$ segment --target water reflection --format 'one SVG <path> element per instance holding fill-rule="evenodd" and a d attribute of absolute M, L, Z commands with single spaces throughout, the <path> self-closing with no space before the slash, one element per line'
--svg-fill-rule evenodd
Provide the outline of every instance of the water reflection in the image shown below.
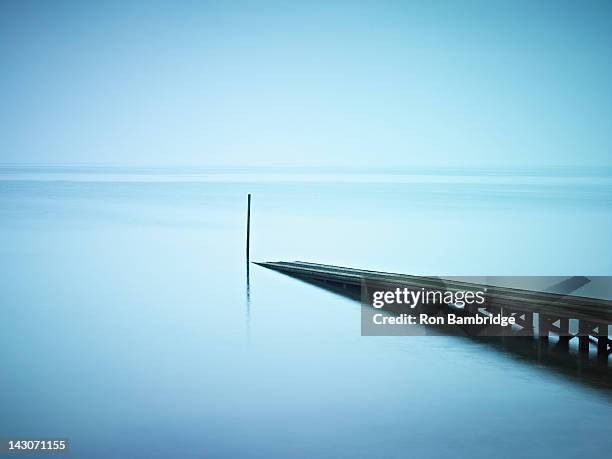
<path fill-rule="evenodd" d="M 250 344 L 251 338 L 251 305 L 250 282 L 250 276 L 249 261 L 247 257 L 246 268 L 246 304 L 246 332 L 247 344 Z"/>
<path fill-rule="evenodd" d="M 541 368 L 577 382 L 605 391 L 607 395 L 612 395 L 609 391 L 612 387 L 612 371 L 606 360 L 597 359 L 581 353 L 576 349 L 568 346 L 566 342 L 554 338 L 546 339 L 530 336 L 470 336 L 457 333 L 456 338 L 481 344 L 488 348 L 503 352 L 506 356 L 528 364 L 534 364 Z M 357 302 L 361 302 L 361 291 L 358 287 L 327 281 L 320 281 L 290 273 L 282 273 L 308 284 L 313 285 Z M 432 327 L 426 327 L 424 334 L 431 335 L 438 335 L 442 333 Z"/>

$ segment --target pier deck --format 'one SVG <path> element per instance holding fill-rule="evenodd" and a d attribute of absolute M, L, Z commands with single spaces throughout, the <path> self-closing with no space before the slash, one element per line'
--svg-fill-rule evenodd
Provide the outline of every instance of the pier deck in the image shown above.
<path fill-rule="evenodd" d="M 558 335 L 560 344 L 569 347 L 569 343 L 572 338 L 577 338 L 580 353 L 588 355 L 590 344 L 594 344 L 600 360 L 607 362 L 609 356 L 612 352 L 612 341 L 608 337 L 609 325 L 612 321 L 612 300 L 507 287 L 462 281 L 454 279 L 391 273 L 296 261 L 297 262 L 262 262 L 257 265 L 307 281 L 351 290 L 355 300 L 364 282 L 376 283 L 376 285 L 404 286 L 410 289 L 429 289 L 449 291 L 486 290 L 486 301 L 485 305 L 469 312 L 475 314 L 504 311 L 517 316 L 526 335 L 537 336 L 542 340 L 548 340 L 549 334 Z"/>

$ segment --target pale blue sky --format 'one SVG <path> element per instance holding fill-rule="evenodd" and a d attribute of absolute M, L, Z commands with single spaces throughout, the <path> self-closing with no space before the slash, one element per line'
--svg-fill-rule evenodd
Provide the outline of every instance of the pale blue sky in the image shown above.
<path fill-rule="evenodd" d="M 0 162 L 105 164 L 410 166 L 612 165 L 612 1 L 288 2 L 92 2 L 0 1 Z"/>

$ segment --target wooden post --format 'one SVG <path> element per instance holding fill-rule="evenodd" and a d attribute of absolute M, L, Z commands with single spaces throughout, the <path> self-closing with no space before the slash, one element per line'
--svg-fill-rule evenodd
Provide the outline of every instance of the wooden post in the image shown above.
<path fill-rule="evenodd" d="M 597 352 L 598 360 L 603 363 L 607 364 L 608 360 L 608 323 L 601 323 L 598 325 L 597 342 Z"/>
<path fill-rule="evenodd" d="M 527 336 L 531 336 L 535 337 L 536 335 L 535 333 L 534 314 L 533 312 L 523 312 L 524 320 L 518 324 L 524 328 L 520 332 L 521 335 Z M 520 321 L 520 314 L 519 319 Z"/>
<path fill-rule="evenodd" d="M 549 318 L 543 315 L 542 313 L 538 313 L 538 333 L 540 341 L 548 342 L 549 332 L 549 328 L 548 324 Z"/>
<path fill-rule="evenodd" d="M 247 226 L 246 247 L 246 256 L 247 266 L 248 266 L 250 255 L 250 217 L 251 199 L 251 195 L 249 192 L 247 200 Z"/>
<path fill-rule="evenodd" d="M 570 338 L 569 333 L 569 319 L 562 317 L 559 320 L 559 339 L 558 346 L 564 349 L 569 349 L 569 342 Z"/>
<path fill-rule="evenodd" d="M 579 319 L 579 352 L 580 354 L 588 357 L 589 353 L 589 343 L 590 325 L 583 319 Z"/>

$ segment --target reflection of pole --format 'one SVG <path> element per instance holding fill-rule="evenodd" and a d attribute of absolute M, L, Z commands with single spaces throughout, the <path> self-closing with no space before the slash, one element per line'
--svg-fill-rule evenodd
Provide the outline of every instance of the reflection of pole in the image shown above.
<path fill-rule="evenodd" d="M 246 294 L 246 331 L 247 343 L 250 343 L 250 335 L 251 309 L 250 283 L 248 269 L 247 267 L 247 271 Z"/>
<path fill-rule="evenodd" d="M 247 272 L 248 270 L 248 266 L 250 254 L 250 215 L 251 199 L 251 195 L 249 192 L 247 200 L 247 226 L 246 247 L 246 252 Z"/>

